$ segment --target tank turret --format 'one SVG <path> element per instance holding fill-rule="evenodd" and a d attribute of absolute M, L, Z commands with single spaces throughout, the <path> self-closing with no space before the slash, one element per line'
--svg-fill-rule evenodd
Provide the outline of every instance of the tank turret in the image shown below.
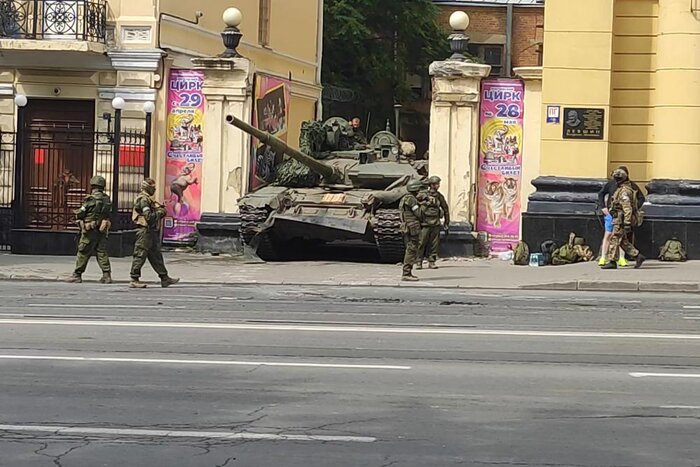
<path fill-rule="evenodd" d="M 229 115 L 226 119 L 228 123 L 238 128 L 244 132 L 256 138 L 261 142 L 275 150 L 277 153 L 284 154 L 296 160 L 302 164 L 308 167 L 322 177 L 325 183 L 344 183 L 344 174 L 335 167 L 325 164 L 302 152 L 291 147 L 285 142 L 268 133 L 258 129 L 233 116 Z"/>
<path fill-rule="evenodd" d="M 324 141 L 318 144 L 307 144 L 306 146 L 332 147 L 331 151 L 319 151 L 322 160 L 291 147 L 287 143 L 232 116 L 228 116 L 226 122 L 255 137 L 264 144 L 272 148 L 275 152 L 286 155 L 297 161 L 322 177 L 322 185 L 343 185 L 348 187 L 384 190 L 398 180 L 408 177 L 417 177 L 418 175 L 414 167 L 402 157 L 401 142 L 390 132 L 378 132 L 367 145 L 356 145 L 352 150 L 336 150 L 337 146 L 344 147 L 338 141 L 347 143 L 342 132 L 338 133 L 343 128 L 342 119 L 336 118 L 331 119 L 324 124 Z"/>

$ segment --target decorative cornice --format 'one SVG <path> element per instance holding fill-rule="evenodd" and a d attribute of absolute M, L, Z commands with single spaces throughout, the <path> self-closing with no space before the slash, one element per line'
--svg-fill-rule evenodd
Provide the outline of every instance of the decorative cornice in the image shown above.
<path fill-rule="evenodd" d="M 492 66 L 470 62 L 455 60 L 442 61 L 434 62 L 430 65 L 429 70 L 430 75 L 434 77 L 449 78 L 455 79 L 462 78 L 486 78 L 490 73 Z"/>
<path fill-rule="evenodd" d="M 15 90 L 13 84 L 9 83 L 0 83 L 0 96 L 14 96 L 15 92 Z"/>
<path fill-rule="evenodd" d="M 522 79 L 527 80 L 542 80 L 543 72 L 543 67 L 540 66 L 536 67 L 522 67 L 514 68 L 513 70 L 516 75 Z"/>
<path fill-rule="evenodd" d="M 111 100 L 116 97 L 122 97 L 126 102 L 134 101 L 138 102 L 155 101 L 157 96 L 157 93 L 155 89 L 145 88 L 140 88 L 100 87 L 98 90 L 98 95 L 100 99 Z"/>
<path fill-rule="evenodd" d="M 159 49 L 133 49 L 125 50 L 121 50 L 110 50 L 107 54 L 111 61 L 114 68 L 118 70 L 151 71 L 155 72 L 159 69 L 162 58 L 168 54 Z"/>

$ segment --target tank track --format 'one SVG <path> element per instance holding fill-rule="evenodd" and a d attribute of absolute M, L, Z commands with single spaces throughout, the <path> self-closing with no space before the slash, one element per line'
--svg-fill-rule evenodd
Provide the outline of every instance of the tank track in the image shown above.
<path fill-rule="evenodd" d="M 405 247 L 403 236 L 400 230 L 401 223 L 399 210 L 395 209 L 381 209 L 376 211 L 375 216 L 375 222 L 373 226 L 375 241 L 377 245 L 380 258 L 383 263 L 397 263 L 402 262 L 404 257 Z"/>
<path fill-rule="evenodd" d="M 267 208 L 258 208 L 247 206 L 241 206 L 240 210 L 241 222 L 241 238 L 243 243 L 250 246 L 259 231 L 259 227 L 267 220 L 270 214 Z M 263 232 L 260 236 L 256 251 L 256 254 L 265 261 L 275 261 L 280 259 L 277 246 L 270 232 Z"/>

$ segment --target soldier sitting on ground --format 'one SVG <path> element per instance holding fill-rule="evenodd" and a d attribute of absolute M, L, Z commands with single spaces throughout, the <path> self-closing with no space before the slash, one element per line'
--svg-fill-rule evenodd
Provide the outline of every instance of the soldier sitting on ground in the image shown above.
<path fill-rule="evenodd" d="M 82 275 L 85 271 L 91 257 L 96 254 L 98 263 L 103 273 L 100 283 L 112 284 L 111 267 L 107 250 L 107 239 L 111 223 L 109 219 L 112 209 L 112 204 L 109 196 L 104 193 L 106 182 L 105 178 L 101 176 L 94 176 L 90 181 L 92 192 L 86 197 L 82 206 L 75 212 L 80 230 L 80 237 L 77 254 L 76 267 L 69 281 L 71 283 L 82 283 Z"/>

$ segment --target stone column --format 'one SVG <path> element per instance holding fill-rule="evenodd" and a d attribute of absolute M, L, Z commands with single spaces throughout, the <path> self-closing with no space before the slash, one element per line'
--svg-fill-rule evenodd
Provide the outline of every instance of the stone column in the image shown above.
<path fill-rule="evenodd" d="M 252 86 L 254 67 L 251 61 L 245 58 L 233 58 L 218 57 L 210 58 L 192 59 L 195 68 L 203 71 L 205 76 L 203 90 L 206 100 L 206 109 L 204 117 L 204 155 L 202 179 L 202 212 L 211 213 L 238 213 L 237 200 L 246 193 L 248 186 L 248 176 L 250 169 L 250 136 L 226 123 L 226 115 L 232 115 L 250 124 L 252 113 Z"/>
<path fill-rule="evenodd" d="M 541 137 L 542 117 L 543 113 L 542 102 L 542 67 L 522 67 L 514 69 L 515 74 L 525 82 L 524 112 L 524 130 L 521 197 L 521 204 L 523 213 L 527 208 L 529 195 L 536 190 L 531 182 L 540 175 Z"/>
<path fill-rule="evenodd" d="M 689 10 L 687 0 L 659 0 L 658 32 L 656 56 L 654 119 L 654 135 L 650 158 L 652 163 L 651 179 L 700 179 L 700 134 L 698 130 L 700 123 L 700 90 L 697 84 L 700 79 L 700 23 Z"/>
<path fill-rule="evenodd" d="M 430 69 L 433 85 L 433 95 L 431 107 L 430 141 L 429 150 L 430 174 L 439 176 L 442 180 L 442 189 L 449 205 L 452 222 L 474 224 L 476 212 L 474 203 L 477 191 L 476 184 L 478 172 L 479 115 L 480 87 L 481 80 L 490 74 L 490 66 L 458 60 L 447 60 L 431 64 Z"/>

